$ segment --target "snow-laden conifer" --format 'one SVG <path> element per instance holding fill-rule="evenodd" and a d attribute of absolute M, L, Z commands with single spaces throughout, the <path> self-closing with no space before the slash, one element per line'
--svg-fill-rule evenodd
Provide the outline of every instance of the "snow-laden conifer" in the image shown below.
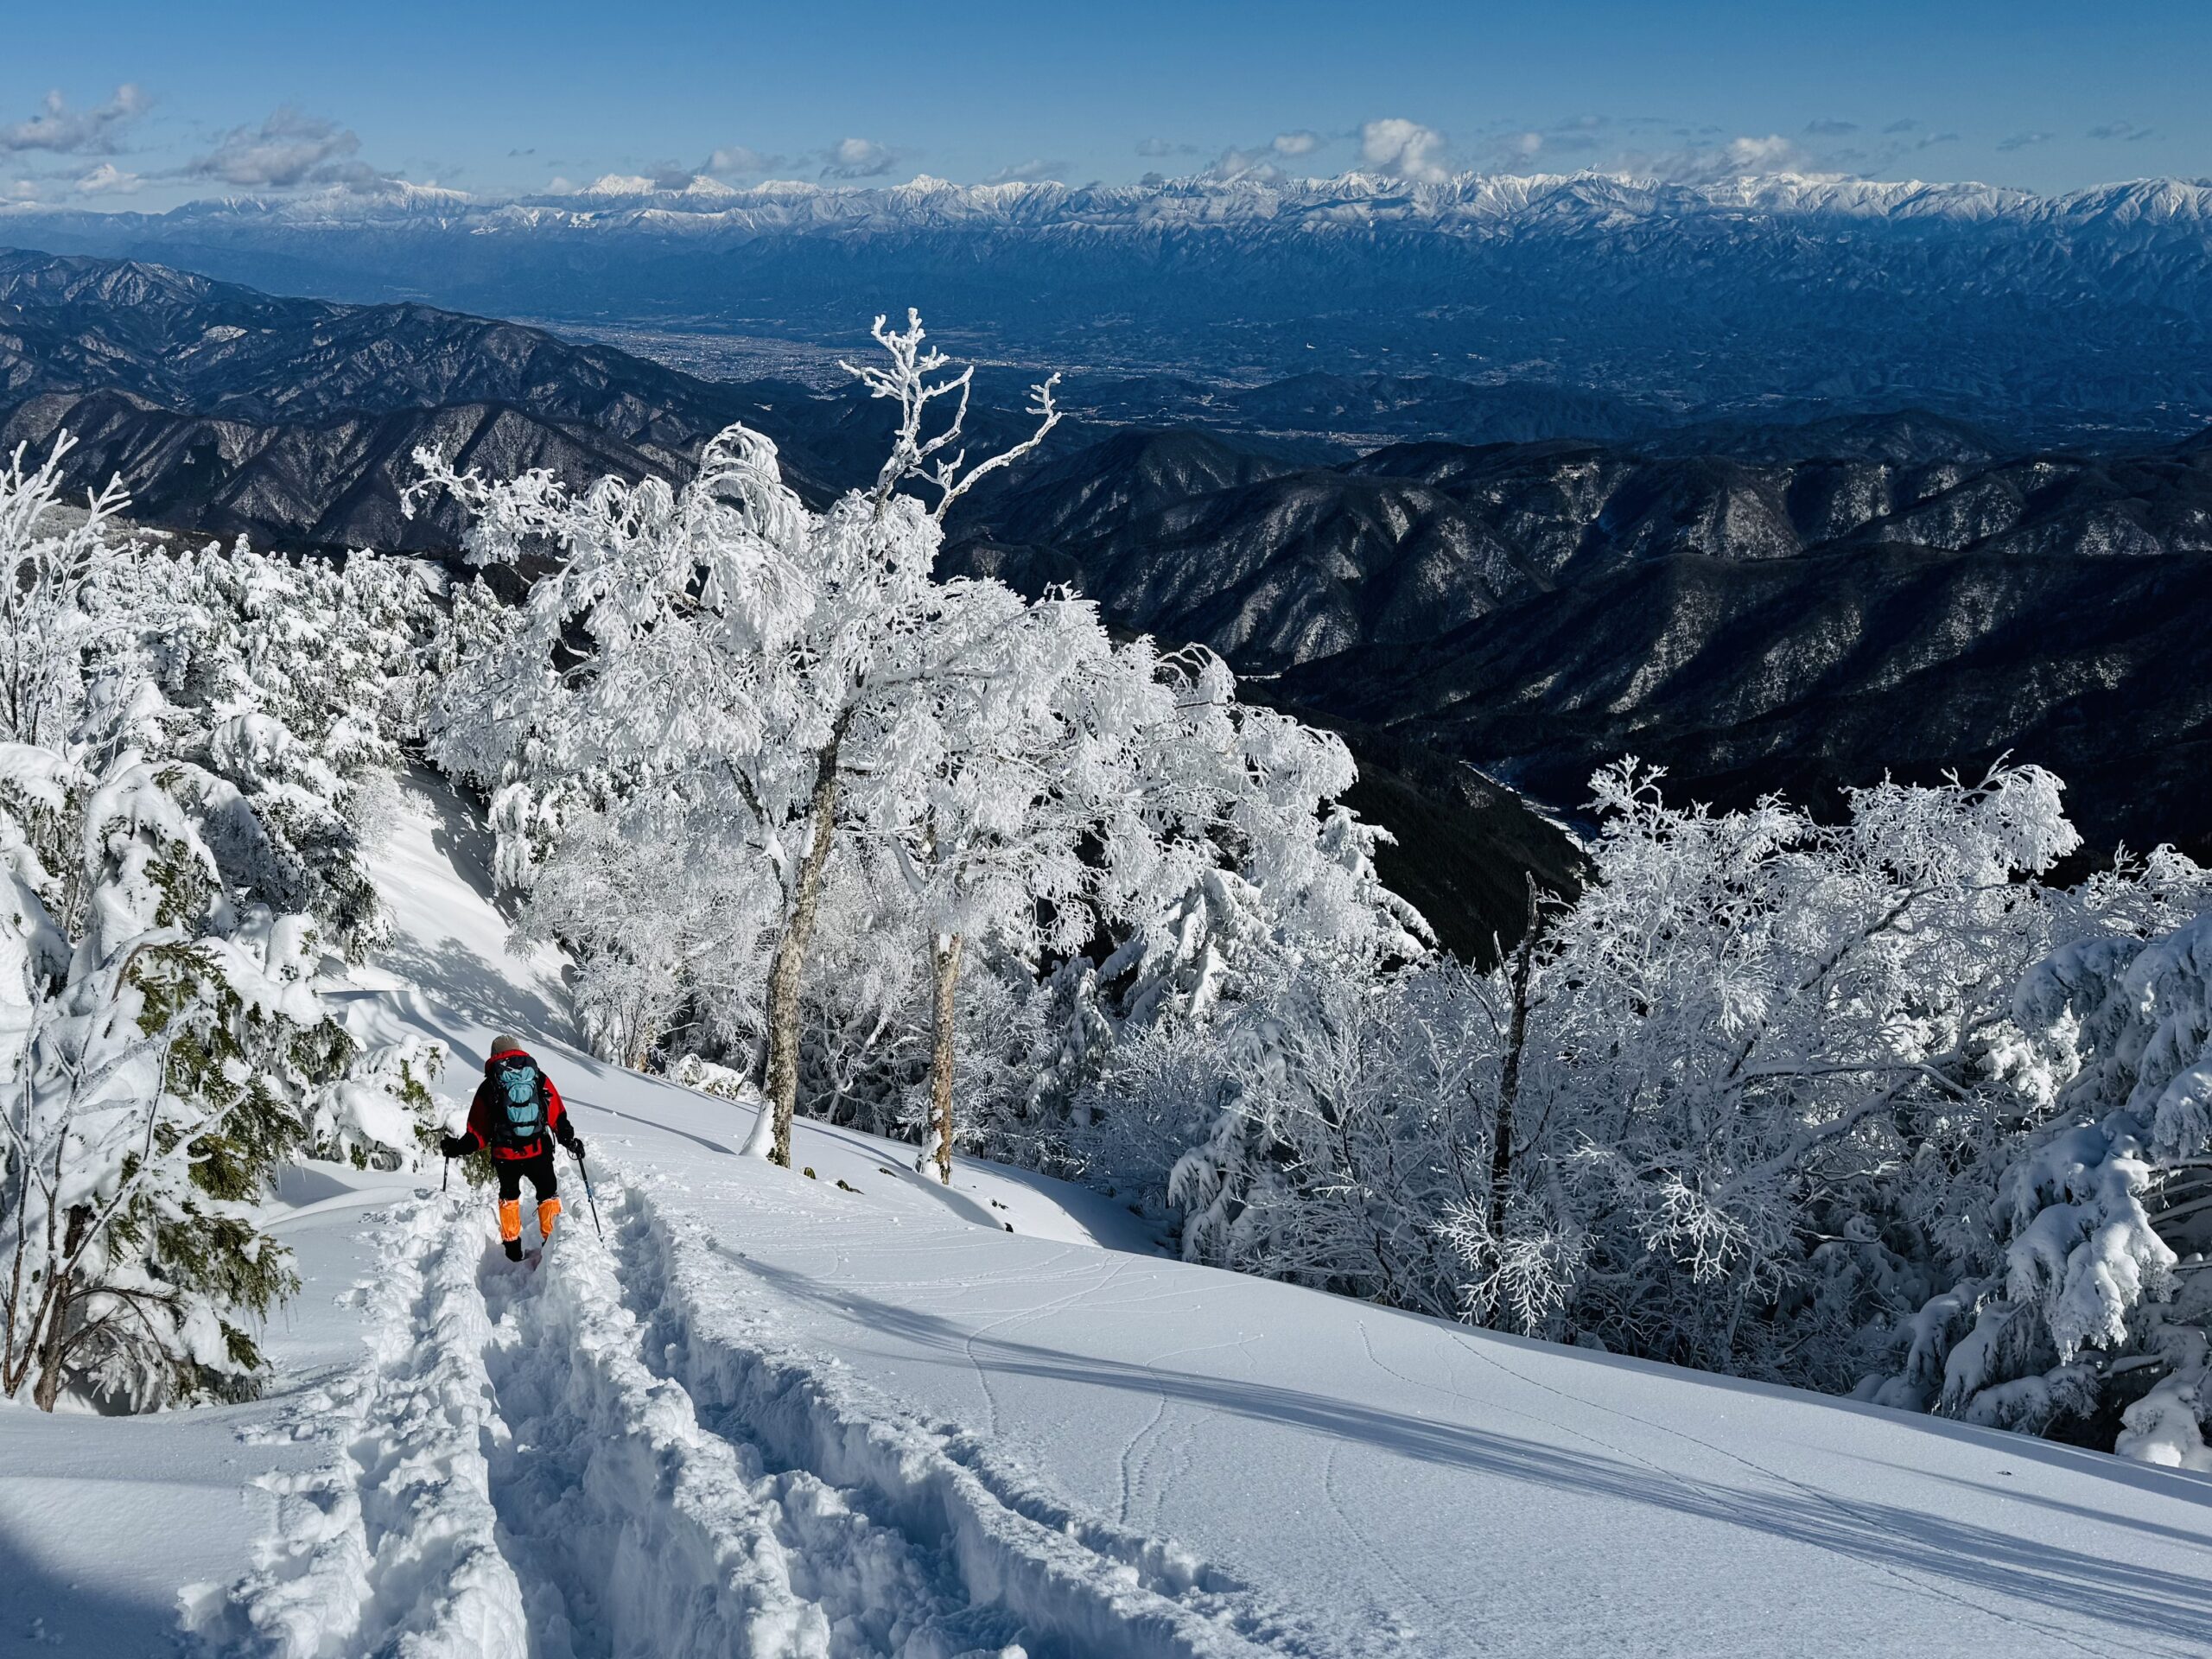
<path fill-rule="evenodd" d="M 282 764 L 289 734 L 248 698 L 192 709 L 163 696 L 160 659 L 199 623 L 171 555 L 118 533 L 119 485 L 74 515 L 56 505 L 62 442 L 41 468 L 27 469 L 20 449 L 0 476 L 0 1392 L 51 1408 L 73 1387 L 125 1408 L 251 1388 L 258 1367 L 255 1324 L 294 1283 L 283 1251 L 259 1228 L 257 1211 L 279 1162 L 307 1147 L 406 1155 L 426 1054 L 362 1056 L 308 984 L 324 949 L 321 924 L 288 903 L 304 861 L 271 830 L 280 816 L 218 768 L 256 778 Z"/>
<path fill-rule="evenodd" d="M 2198 1270 L 2208 1236 L 2202 1173 L 2212 1157 L 2212 916 L 2198 915 L 2162 933 L 2158 928 L 2207 897 L 2201 873 L 2164 853 L 2145 862 L 2129 888 L 2133 913 L 2062 946 L 2023 979 L 2012 1013 L 2029 1046 L 2017 1069 L 2023 1128 L 2002 1150 L 1986 1232 L 1964 1258 L 1969 1271 L 1918 1311 L 1900 1370 L 1881 1383 L 1877 1398 L 1941 1408 L 1977 1421 L 2033 1429 L 2125 1408 L 2120 1449 L 2151 1460 L 2212 1468 L 2202 1439 L 2209 1294 Z"/>

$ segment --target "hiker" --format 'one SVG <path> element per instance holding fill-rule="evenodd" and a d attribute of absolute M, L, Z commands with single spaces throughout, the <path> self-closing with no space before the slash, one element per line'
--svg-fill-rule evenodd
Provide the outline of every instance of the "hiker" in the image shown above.
<path fill-rule="evenodd" d="M 527 1175 L 537 1198 L 541 1241 L 549 1240 L 563 1208 L 552 1151 L 556 1141 L 582 1163 L 584 1147 L 572 1128 L 557 1090 L 516 1037 L 502 1033 L 495 1037 L 481 1082 L 473 1099 L 464 1134 L 443 1137 L 440 1148 L 448 1159 L 465 1156 L 481 1147 L 490 1148 L 498 1184 L 499 1230 L 508 1259 L 522 1260 L 520 1185 Z"/>

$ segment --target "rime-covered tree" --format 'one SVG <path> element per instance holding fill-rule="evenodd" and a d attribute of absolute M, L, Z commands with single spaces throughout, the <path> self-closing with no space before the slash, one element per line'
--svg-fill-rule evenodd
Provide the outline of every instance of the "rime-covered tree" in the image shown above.
<path fill-rule="evenodd" d="M 1121 739 L 1114 762 L 1128 782 L 1112 792 L 1101 830 L 1092 906 L 1114 949 L 1062 963 L 1030 999 L 1035 1018 L 1029 1088 L 997 1109 L 995 1139 L 1077 1172 L 1110 1167 L 1136 1186 L 1156 1185 L 1184 1211 L 1186 1248 L 1208 1260 L 1219 1256 L 1223 1220 L 1241 1206 L 1243 1184 L 1265 1156 L 1232 1088 L 1173 1081 L 1185 1065 L 1208 1065 L 1250 1045 L 1244 1017 L 1310 962 L 1369 973 L 1425 956 L 1427 925 L 1376 878 L 1371 857 L 1381 834 L 1340 804 L 1356 773 L 1342 741 L 1237 698 L 1235 677 L 1218 658 L 1199 649 L 1162 654 L 1141 639 L 1116 652 L 1114 674 L 1096 695 Z"/>
<path fill-rule="evenodd" d="M 1485 1212 L 1453 1214 L 1476 1306 L 1554 1310 L 1563 1327 L 1616 1346 L 1716 1368 L 1847 1386 L 1864 1328 L 1897 1311 L 1936 1254 L 1951 1167 L 1977 1156 L 2003 1111 L 2011 988 L 2054 938 L 2053 904 L 2034 879 L 2078 843 L 2047 772 L 2002 767 L 1978 784 L 1916 788 L 1885 784 L 1852 794 L 1843 820 L 1823 825 L 1776 800 L 1725 815 L 1666 805 L 1656 774 L 1624 762 L 1594 779 L 1603 825 L 1592 849 L 1597 878 L 1577 902 L 1550 919 L 1535 958 L 1516 1113 L 1523 1143 L 1508 1149 L 1514 1186 L 1500 1236 Z"/>
<path fill-rule="evenodd" d="M 783 483 L 772 442 L 739 426 L 714 439 L 686 486 L 605 480 L 578 497 L 543 473 L 493 484 L 423 451 L 424 487 L 449 490 L 473 514 L 468 548 L 480 562 L 518 563 L 536 550 L 553 550 L 558 562 L 452 677 L 434 719 L 448 763 L 489 782 L 556 786 L 594 769 L 612 774 L 618 788 L 726 799 L 781 890 L 766 1002 L 767 1112 L 754 1150 L 785 1164 L 798 1083 L 802 982 L 849 779 L 902 763 L 892 740 L 902 707 L 994 671 L 1003 589 L 992 583 L 936 582 L 931 575 L 946 508 L 978 479 L 1034 447 L 1057 420 L 1049 382 L 1037 389 L 1038 431 L 1026 442 L 971 468 L 958 447 L 970 376 L 950 375 L 912 316 L 903 332 L 874 325 L 889 366 L 854 371 L 874 393 L 899 405 L 899 427 L 875 484 L 815 514 Z M 931 433 L 931 405 L 950 397 L 951 418 Z M 935 493 L 933 505 L 900 487 L 912 481 Z"/>
<path fill-rule="evenodd" d="M 1066 957 L 1090 939 L 1109 903 L 1109 883 L 1138 857 L 1153 863 L 1152 826 L 1131 809 L 1142 785 L 1138 759 L 1154 734 L 1144 716 L 1166 706 L 1159 686 L 1150 699 L 1116 695 L 1131 674 L 1149 675 L 1154 664 L 1147 648 L 1116 648 L 1090 605 L 1055 595 L 1032 606 L 1007 593 L 999 597 L 998 659 L 988 674 L 950 683 L 933 697 L 908 705 L 896 737 L 912 763 L 894 774 L 910 786 L 870 802 L 906 886 L 929 954 L 931 995 L 928 1142 L 940 1179 L 949 1182 L 955 1143 L 956 1004 L 963 955 L 978 947 L 1007 954 L 1017 973 L 1033 977 L 1050 957 Z"/>
<path fill-rule="evenodd" d="M 1392 1303 L 1713 1369 L 1846 1389 L 1915 1344 L 1916 1404 L 1936 1404 L 1946 1360 L 1982 1307 L 2001 1322 L 2010 1251 L 2015 1332 L 2040 1332 L 2039 1344 L 1988 1374 L 1992 1383 L 2057 1364 L 2061 1307 L 2106 1306 L 2141 1298 L 2158 1268 L 2139 1211 L 2152 1132 L 2104 1115 L 2051 1116 L 2052 1060 L 2037 1061 L 2016 984 L 2055 947 L 2077 939 L 2096 961 L 2203 902 L 2203 874 L 2170 854 L 2061 889 L 2037 879 L 2075 843 L 2053 779 L 2032 767 L 2000 767 L 1978 783 L 1859 791 L 1842 821 L 1821 824 L 1775 800 L 1731 814 L 1667 804 L 1654 773 L 1627 762 L 1600 773 L 1592 882 L 1573 902 L 1547 905 L 1534 944 L 1488 975 L 1314 939 L 1286 951 L 1281 929 L 1229 935 L 1230 989 L 1217 1016 L 1136 1031 L 1108 1004 L 1084 1093 L 1097 1121 L 1082 1135 L 1097 1168 L 1126 1177 L 1176 1156 L 1170 1182 L 1190 1255 Z M 1950 1321 L 1937 1296 L 1970 1274 Z"/>

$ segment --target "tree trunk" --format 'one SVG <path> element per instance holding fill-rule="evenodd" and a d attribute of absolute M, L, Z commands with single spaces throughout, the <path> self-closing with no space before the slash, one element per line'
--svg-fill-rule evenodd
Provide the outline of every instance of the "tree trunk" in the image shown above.
<path fill-rule="evenodd" d="M 937 1134 L 936 1162 L 942 1184 L 950 1185 L 954 1141 L 953 1097 L 957 979 L 964 941 L 959 933 L 932 935 L 933 982 L 931 1079 L 932 1106 L 931 1120 Z"/>
<path fill-rule="evenodd" d="M 49 1413 L 55 1409 L 62 1380 L 61 1352 L 64 1340 L 64 1324 L 68 1307 L 68 1298 L 57 1298 L 50 1308 L 49 1322 L 41 1337 L 38 1377 L 34 1387 L 33 1400 L 38 1409 Z"/>
<path fill-rule="evenodd" d="M 1502 1071 L 1494 1128 L 1486 1223 L 1491 1248 L 1502 1256 L 1504 1236 L 1505 1213 L 1512 1170 L 1512 1142 L 1515 1114 L 1527 1036 L 1529 982 L 1538 927 L 1538 906 L 1533 878 L 1529 882 L 1525 932 L 1515 960 L 1508 1043 Z"/>
<path fill-rule="evenodd" d="M 765 1089 L 774 1128 L 770 1159 L 785 1168 L 791 1166 L 791 1142 L 798 1085 L 801 981 L 817 915 L 822 883 L 834 842 L 841 747 L 849 717 L 841 715 L 817 760 L 817 772 L 811 799 L 812 820 L 809 842 L 796 876 L 791 911 L 776 947 L 770 976 L 768 1008 L 769 1041 Z"/>
<path fill-rule="evenodd" d="M 74 1298 L 66 1268 L 50 1264 L 49 1270 L 58 1282 L 50 1283 L 45 1327 L 40 1334 L 39 1375 L 34 1389 L 34 1402 L 39 1409 L 50 1413 L 55 1409 L 64 1378 L 64 1360 L 68 1344 L 68 1324 Z M 92 1211 L 85 1206 L 73 1206 L 69 1212 L 60 1262 L 70 1261 L 83 1245 L 83 1236 L 92 1219 Z"/>
<path fill-rule="evenodd" d="M 652 1056 L 658 1039 L 658 1024 L 641 1009 L 633 1012 L 628 1043 L 630 1069 L 643 1073 L 650 1073 Z"/>

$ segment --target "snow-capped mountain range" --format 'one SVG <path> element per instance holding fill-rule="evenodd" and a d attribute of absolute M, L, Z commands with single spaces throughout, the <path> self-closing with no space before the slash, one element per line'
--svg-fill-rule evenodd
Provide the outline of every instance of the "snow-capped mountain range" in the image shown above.
<path fill-rule="evenodd" d="M 1668 414 L 1924 407 L 2056 440 L 2115 427 L 2182 433 L 2212 417 L 2212 182 L 2149 179 L 2053 197 L 1973 183 L 1885 183 L 1781 175 L 1693 186 L 1591 174 L 1523 178 L 1478 175 L 1421 185 L 1356 173 L 1329 180 L 960 186 L 926 177 L 883 189 L 773 182 L 741 190 L 702 177 L 667 190 L 644 178 L 609 177 L 572 194 L 494 201 L 435 188 L 200 202 L 156 215 L 16 208 L 0 213 L 0 240 L 47 250 L 156 259 L 269 288 L 362 301 L 414 297 L 491 315 L 642 322 L 849 344 L 875 312 L 918 304 L 939 330 L 982 354 L 1072 367 L 1176 370 L 1230 384 L 1313 368 L 1421 370 L 1477 382 L 1599 390 Z"/>
<path fill-rule="evenodd" d="M 232 196 L 203 199 L 162 214 L 66 213 L 25 206 L 12 212 L 16 219 L 99 219 L 122 222 L 245 219 L 332 227 L 435 219 L 472 230 L 568 228 L 755 234 L 832 229 L 899 232 L 926 226 L 984 225 L 1155 234 L 1171 229 L 1361 229 L 1388 224 L 1482 235 L 1539 224 L 1585 228 L 1626 219 L 1739 219 L 1743 215 L 2014 224 L 2056 228 L 2191 226 L 2199 237 L 2212 233 L 2212 181 L 2151 179 L 2109 184 L 2056 196 L 1978 182 L 1878 181 L 1791 174 L 1746 176 L 1715 183 L 1674 182 L 1596 172 L 1517 176 L 1471 173 L 1427 183 L 1355 172 L 1328 179 L 1186 178 L 1118 185 L 1028 181 L 962 185 L 924 174 L 902 185 L 864 188 L 788 180 L 740 188 L 702 175 L 676 187 L 640 175 L 607 175 L 570 193 L 513 198 L 484 197 L 451 188 L 395 181 L 373 190 L 332 189 L 282 197 Z"/>

